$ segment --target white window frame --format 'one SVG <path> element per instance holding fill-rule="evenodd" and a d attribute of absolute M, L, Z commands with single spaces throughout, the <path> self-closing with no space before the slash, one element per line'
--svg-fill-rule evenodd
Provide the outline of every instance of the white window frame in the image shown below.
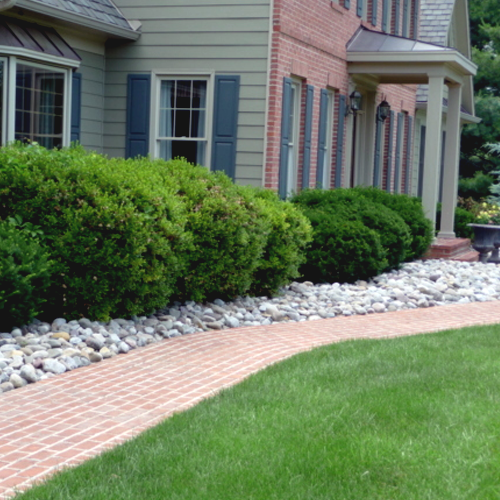
<path fill-rule="evenodd" d="M 324 156 L 323 175 L 322 184 L 324 189 L 330 189 L 332 182 L 331 183 L 332 167 L 332 159 L 333 135 L 334 113 L 335 91 L 333 90 L 327 89 L 327 112 L 326 135 L 325 152 Z"/>
<path fill-rule="evenodd" d="M 0 58 L 6 61 L 7 74 L 4 78 L 4 108 L 2 111 L 2 119 L 4 124 L 2 138 L 3 144 L 14 141 L 15 139 L 15 129 L 16 73 L 18 64 L 22 64 L 33 67 L 62 73 L 64 77 L 63 116 L 62 147 L 66 147 L 70 145 L 71 131 L 71 119 L 70 115 L 71 107 L 72 77 L 72 68 L 48 64 L 38 61 L 34 61 L 30 59 L 22 59 L 15 56 L 11 56 L 7 58 L 1 57 Z"/>
<path fill-rule="evenodd" d="M 199 71 L 183 70 L 171 71 L 156 69 L 152 71 L 152 77 L 150 125 L 150 145 L 149 149 L 152 158 L 160 158 L 159 150 L 160 144 L 159 136 L 160 120 L 160 94 L 162 81 L 169 80 L 207 80 L 207 86 L 206 126 L 206 142 L 205 159 L 204 166 L 210 170 L 211 167 L 212 134 L 214 95 L 214 79 L 215 72 L 211 70 L 205 71 L 203 70 Z"/>
<path fill-rule="evenodd" d="M 292 102 L 290 107 L 292 120 L 292 132 L 288 146 L 288 163 L 286 185 L 286 192 L 288 196 L 297 191 L 298 179 L 299 140 L 300 138 L 301 114 L 302 90 L 302 82 L 299 80 L 292 79 L 292 94 L 291 98 Z"/>

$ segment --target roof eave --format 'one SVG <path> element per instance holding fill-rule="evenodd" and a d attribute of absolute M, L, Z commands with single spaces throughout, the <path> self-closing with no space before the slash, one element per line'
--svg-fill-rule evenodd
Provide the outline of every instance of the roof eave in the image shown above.
<path fill-rule="evenodd" d="M 128 29 L 113 25 L 88 17 L 72 13 L 37 2 L 26 0 L 17 0 L 16 6 L 21 7 L 33 12 L 51 17 L 77 26 L 94 30 L 112 37 L 130 40 L 136 40 L 140 37 L 141 33 L 132 29 Z"/>
<path fill-rule="evenodd" d="M 379 52 L 347 52 L 347 62 L 360 63 L 366 62 L 373 63 L 398 63 L 404 61 L 411 63 L 448 64 L 456 67 L 462 75 L 469 75 L 474 76 L 477 71 L 477 66 L 459 52 L 455 50 L 444 50 L 440 51 L 401 51 Z"/>
<path fill-rule="evenodd" d="M 475 124 L 479 123 L 483 120 L 476 116 L 466 112 L 460 112 L 460 118 L 463 123 L 475 123 Z M 417 110 L 422 110 L 426 111 L 429 103 L 422 101 L 418 101 L 415 106 Z M 443 104 L 443 112 L 445 115 L 448 111 L 448 107 Z"/>

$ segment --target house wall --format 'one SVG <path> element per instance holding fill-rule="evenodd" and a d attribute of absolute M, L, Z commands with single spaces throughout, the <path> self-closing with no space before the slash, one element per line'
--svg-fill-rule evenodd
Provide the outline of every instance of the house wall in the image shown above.
<path fill-rule="evenodd" d="M 270 0 L 193 0 L 186 2 L 175 0 L 149 0 L 139 6 L 131 0 L 117 0 L 116 4 L 128 19 L 139 20 L 142 24 L 142 34 L 138 42 L 122 44 L 108 43 L 106 54 L 106 66 L 104 152 L 112 156 L 125 156 L 127 74 L 150 73 L 155 70 L 183 73 L 202 70 L 218 74 L 240 75 L 241 79 L 236 160 L 236 179 L 239 183 L 261 185 L 263 174 L 263 162 L 270 17 Z"/>
<path fill-rule="evenodd" d="M 391 109 L 397 113 L 404 111 L 413 117 L 415 106 L 415 86 L 405 85 L 385 85 L 374 88 L 359 81 L 355 83 L 349 78 L 346 59 L 346 45 L 360 25 L 381 31 L 383 2 L 379 0 L 377 4 L 377 23 L 373 26 L 371 14 L 373 2 L 366 0 L 362 17 L 357 15 L 357 0 L 351 0 L 349 9 L 344 6 L 344 1 L 338 4 L 329 0 L 318 0 L 312 4 L 304 0 L 276 0 L 274 4 L 268 127 L 268 142 L 266 152 L 266 166 L 265 187 L 278 189 L 280 153 L 280 142 L 283 77 L 297 78 L 304 85 L 313 85 L 314 91 L 310 186 L 316 186 L 316 178 L 320 90 L 327 88 L 336 92 L 333 122 L 331 184 L 334 185 L 338 127 L 338 95 L 348 96 L 355 87 L 368 92 L 376 91 L 374 105 L 378 105 L 384 98 L 390 103 Z M 346 118 L 342 159 L 341 185 L 348 185 L 352 139 L 352 115 Z M 374 155 L 364 149 L 365 144 L 371 144 L 370 137 L 363 137 L 358 143 L 359 153 L 367 157 L 371 163 Z M 297 191 L 300 189 L 303 149 L 299 144 L 298 179 Z M 304 120 L 302 119 L 301 144 L 304 137 Z M 366 128 L 367 134 L 375 133 L 371 125 Z M 364 177 L 370 177 L 370 172 L 365 172 Z M 362 163 L 362 158 L 357 161 Z"/>

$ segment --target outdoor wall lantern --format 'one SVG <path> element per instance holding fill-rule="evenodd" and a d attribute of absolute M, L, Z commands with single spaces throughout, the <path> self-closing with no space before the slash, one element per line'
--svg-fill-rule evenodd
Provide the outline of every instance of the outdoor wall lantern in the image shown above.
<path fill-rule="evenodd" d="M 389 115 L 391 109 L 389 103 L 385 100 L 383 100 L 379 105 L 377 108 L 377 119 L 380 121 L 384 122 Z"/>
<path fill-rule="evenodd" d="M 361 109 L 361 105 L 362 97 L 361 93 L 357 91 L 353 91 L 350 95 L 349 97 L 350 101 L 350 105 L 346 112 L 346 116 L 349 114 L 357 115 L 355 114 Z"/>

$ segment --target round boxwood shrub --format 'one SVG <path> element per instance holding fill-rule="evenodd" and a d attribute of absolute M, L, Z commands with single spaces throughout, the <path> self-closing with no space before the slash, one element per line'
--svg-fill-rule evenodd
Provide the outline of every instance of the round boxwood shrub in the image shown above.
<path fill-rule="evenodd" d="M 389 193 L 378 188 L 372 187 L 357 187 L 353 189 L 363 196 L 384 205 L 397 213 L 409 227 L 411 238 L 410 246 L 406 256 L 405 261 L 409 262 L 419 258 L 426 252 L 433 239 L 433 229 L 431 221 L 425 217 L 423 207 L 420 199 L 406 195 Z"/>
<path fill-rule="evenodd" d="M 176 195 L 176 185 L 155 165 L 147 160 L 113 160 L 75 148 L 48 151 L 36 145 L 22 145 L 18 144 L 0 149 L 0 219 L 12 214 L 19 214 L 23 219 L 41 227 L 54 262 L 51 286 L 47 294 L 46 315 L 85 316 L 106 321 L 111 315 L 132 315 L 151 311 L 165 305 L 174 291 L 177 279 L 185 265 L 183 259 L 187 242 L 184 230 L 186 219 L 184 206 Z"/>
<path fill-rule="evenodd" d="M 7 331 L 14 326 L 21 326 L 29 322 L 42 311 L 45 295 L 50 283 L 51 269 L 51 264 L 47 250 L 36 237 L 34 238 L 30 230 L 25 228 L 20 228 L 7 221 L 0 221 L 0 331 Z"/>
<path fill-rule="evenodd" d="M 338 189 L 329 191 L 321 190 L 306 190 L 295 197 L 294 202 L 304 206 L 329 213 L 331 217 L 351 221 L 359 221 L 378 234 L 387 259 L 387 265 L 385 269 L 397 268 L 405 259 L 410 246 L 411 238 L 408 226 L 397 213 L 381 204 L 366 198 L 357 191 L 352 189 Z"/>
<path fill-rule="evenodd" d="M 308 220 L 297 207 L 289 202 L 280 200 L 277 194 L 271 190 L 254 189 L 255 196 L 261 203 L 260 216 L 269 221 L 271 228 L 267 238 L 263 253 L 259 259 L 258 265 L 254 272 L 249 293 L 253 295 L 272 295 L 282 286 L 289 283 L 300 276 L 299 268 L 306 258 L 305 249 L 312 238 L 312 230 Z"/>
<path fill-rule="evenodd" d="M 304 208 L 304 213 L 309 219 L 313 228 L 313 239 L 306 252 L 306 262 L 300 270 L 304 279 L 316 282 L 354 282 L 359 279 L 367 279 L 378 274 L 387 267 L 385 252 L 381 244 L 379 235 L 359 221 L 347 220 L 340 217 L 332 217 L 332 213 L 319 209 Z"/>
<path fill-rule="evenodd" d="M 185 230 L 189 235 L 191 244 L 185 255 L 186 271 L 177 279 L 177 297 L 183 300 L 203 301 L 217 298 L 228 299 L 246 293 L 250 288 L 255 270 L 263 253 L 271 227 L 270 221 L 261 216 L 261 205 L 256 198 L 253 190 L 235 185 L 223 172 L 210 172 L 205 168 L 192 165 L 183 160 L 179 159 L 161 163 L 166 175 L 174 179 L 177 186 L 177 196 L 184 204 L 187 216 Z"/>

